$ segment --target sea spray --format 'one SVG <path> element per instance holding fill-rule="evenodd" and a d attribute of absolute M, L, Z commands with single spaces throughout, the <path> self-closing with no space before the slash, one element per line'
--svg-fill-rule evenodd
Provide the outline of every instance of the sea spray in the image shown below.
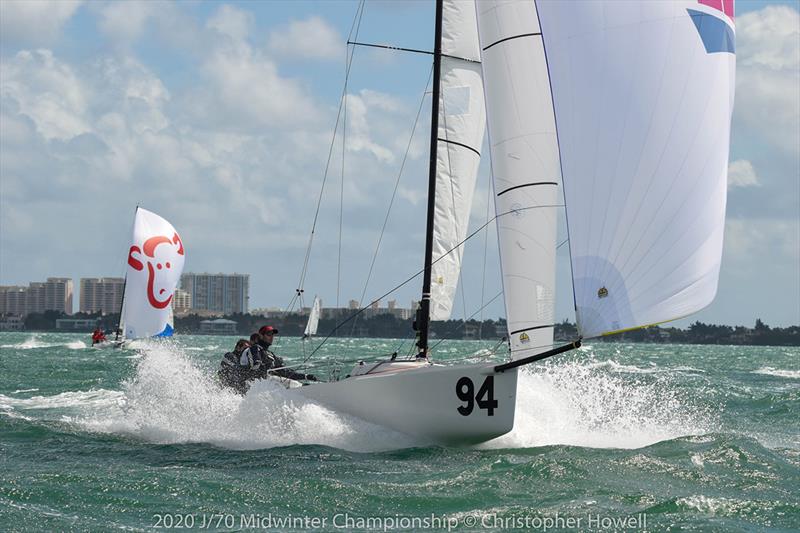
<path fill-rule="evenodd" d="M 676 387 L 670 371 L 654 372 L 650 369 L 621 364 L 615 361 L 597 361 L 592 354 L 583 354 L 578 358 L 556 360 L 522 369 L 518 382 L 515 426 L 512 432 L 486 445 L 493 448 L 545 446 L 558 444 L 600 448 L 637 448 L 681 436 L 707 433 L 715 427 L 715 416 L 707 407 L 700 407 Z"/>
<path fill-rule="evenodd" d="M 123 383 L 124 402 L 120 410 L 108 419 L 82 420 L 84 426 L 96 431 L 125 434 L 151 442 L 172 444 L 176 443 L 203 442 L 233 449 L 254 449 L 301 444 L 320 444 L 356 451 L 370 451 L 412 446 L 416 443 L 409 438 L 389 430 L 340 413 L 333 412 L 294 393 L 271 381 L 255 381 L 245 397 L 218 385 L 211 369 L 198 366 L 179 343 L 155 341 L 140 345 L 142 357 L 136 361 L 134 375 Z"/>

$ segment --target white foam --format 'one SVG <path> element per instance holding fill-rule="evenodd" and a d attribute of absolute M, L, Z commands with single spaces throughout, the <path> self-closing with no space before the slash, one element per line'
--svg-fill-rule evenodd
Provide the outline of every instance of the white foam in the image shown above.
<path fill-rule="evenodd" d="M 561 361 L 527 368 L 519 373 L 515 425 L 511 433 L 487 443 L 491 448 L 522 447 L 553 445 L 571 445 L 601 448 L 639 448 L 658 442 L 688 435 L 704 434 L 711 430 L 712 417 L 683 398 L 670 385 L 670 374 L 664 373 L 634 378 L 618 372 L 620 365 L 601 363 L 589 359 L 582 361 Z"/>
<path fill-rule="evenodd" d="M 800 379 L 800 370 L 787 370 L 777 369 L 770 367 L 763 367 L 757 370 L 751 372 L 752 373 L 792 379 Z"/>
<path fill-rule="evenodd" d="M 41 341 L 35 334 L 23 342 L 15 344 L 7 344 L 0 346 L 0 348 L 10 348 L 24 350 L 57 347 L 63 346 L 74 350 L 87 348 L 87 345 L 82 341 L 78 340 L 66 343 L 48 343 Z"/>
<path fill-rule="evenodd" d="M 121 405 L 104 413 L 94 413 L 89 417 L 73 417 L 71 421 L 93 431 L 130 435 L 150 442 L 167 443 L 203 442 L 234 449 L 253 449 L 300 444 L 319 444 L 357 451 L 371 451 L 411 446 L 415 444 L 408 438 L 386 429 L 329 410 L 270 382 L 255 382 L 245 397 L 219 387 L 209 375 L 209 371 L 198 368 L 179 345 L 161 342 L 143 348 L 143 356 L 137 363 L 135 375 L 123 385 Z"/>
<path fill-rule="evenodd" d="M 43 348 L 55 346 L 56 345 L 41 342 L 35 335 L 30 337 L 22 343 L 2 345 L 1 348 L 11 348 L 27 350 L 30 349 Z"/>

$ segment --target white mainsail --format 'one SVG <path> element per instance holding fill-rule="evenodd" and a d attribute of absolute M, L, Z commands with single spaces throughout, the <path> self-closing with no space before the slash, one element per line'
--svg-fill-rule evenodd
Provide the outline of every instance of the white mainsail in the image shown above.
<path fill-rule="evenodd" d="M 466 236 L 485 127 L 485 113 L 479 49 L 474 3 L 470 1 L 445 0 L 443 4 L 442 31 L 441 86 L 438 135 L 436 191 L 433 233 L 433 260 L 441 259 L 432 265 L 431 290 L 431 320 L 447 320 L 451 314 L 462 262 L 463 246 L 451 252 Z"/>
<path fill-rule="evenodd" d="M 313 336 L 317 334 L 318 325 L 320 313 L 321 302 L 319 297 L 315 296 L 310 312 L 308 320 L 303 336 L 304 338 Z"/>
<path fill-rule="evenodd" d="M 578 328 L 585 338 L 668 321 L 688 315 L 710 304 L 716 292 L 721 258 L 726 199 L 727 168 L 735 70 L 733 1 L 684 0 L 642 2 L 591 0 L 537 3 L 552 87 L 561 156 Z"/>
<path fill-rule="evenodd" d="M 477 2 L 477 6 L 489 132 L 499 242 L 509 336 L 513 358 L 528 356 L 550 349 L 553 340 L 556 240 L 560 177 L 558 148 L 546 60 L 534 2 L 513 2 L 495 0 Z"/>
<path fill-rule="evenodd" d="M 157 336 L 171 336 L 173 332 L 173 317 L 171 305 L 174 292 L 178 285 L 184 264 L 185 255 L 182 241 L 172 225 L 160 216 L 141 208 L 137 208 L 131 245 L 128 252 L 126 281 L 121 323 L 125 338 L 133 339 Z"/>

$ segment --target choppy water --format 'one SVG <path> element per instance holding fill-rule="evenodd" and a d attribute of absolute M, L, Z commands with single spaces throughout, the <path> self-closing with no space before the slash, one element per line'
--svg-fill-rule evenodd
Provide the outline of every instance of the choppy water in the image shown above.
<path fill-rule="evenodd" d="M 88 347 L 85 335 L 0 333 L 0 531 L 146 529 L 169 525 L 219 530 L 264 529 L 387 530 L 502 530 L 616 530 L 787 531 L 800 529 L 800 348 L 600 344 L 528 368 L 520 375 L 516 426 L 512 433 L 476 448 L 430 447 L 380 427 L 293 398 L 267 385 L 256 386 L 243 398 L 217 388 L 212 378 L 222 353 L 233 344 L 234 338 L 190 336 L 165 343 L 141 343 L 127 350 L 99 350 Z M 398 341 L 371 339 L 336 339 L 320 351 L 323 358 L 344 352 L 380 355 L 395 350 Z M 488 351 L 493 344 L 463 341 L 441 345 L 439 360 Z M 277 351 L 289 361 L 300 361 L 304 353 L 299 340 L 280 339 Z"/>

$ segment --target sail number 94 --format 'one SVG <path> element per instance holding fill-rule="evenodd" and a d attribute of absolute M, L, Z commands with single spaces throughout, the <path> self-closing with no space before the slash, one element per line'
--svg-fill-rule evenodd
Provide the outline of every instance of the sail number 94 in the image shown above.
<path fill-rule="evenodd" d="M 458 412 L 464 416 L 469 416 L 474 410 L 476 403 L 478 408 L 486 410 L 488 416 L 494 416 L 494 411 L 498 406 L 498 402 L 494 397 L 494 383 L 493 376 L 487 376 L 478 390 L 476 395 L 473 381 L 468 377 L 463 377 L 459 379 L 456 385 L 456 395 L 465 404 L 457 408 Z"/>

